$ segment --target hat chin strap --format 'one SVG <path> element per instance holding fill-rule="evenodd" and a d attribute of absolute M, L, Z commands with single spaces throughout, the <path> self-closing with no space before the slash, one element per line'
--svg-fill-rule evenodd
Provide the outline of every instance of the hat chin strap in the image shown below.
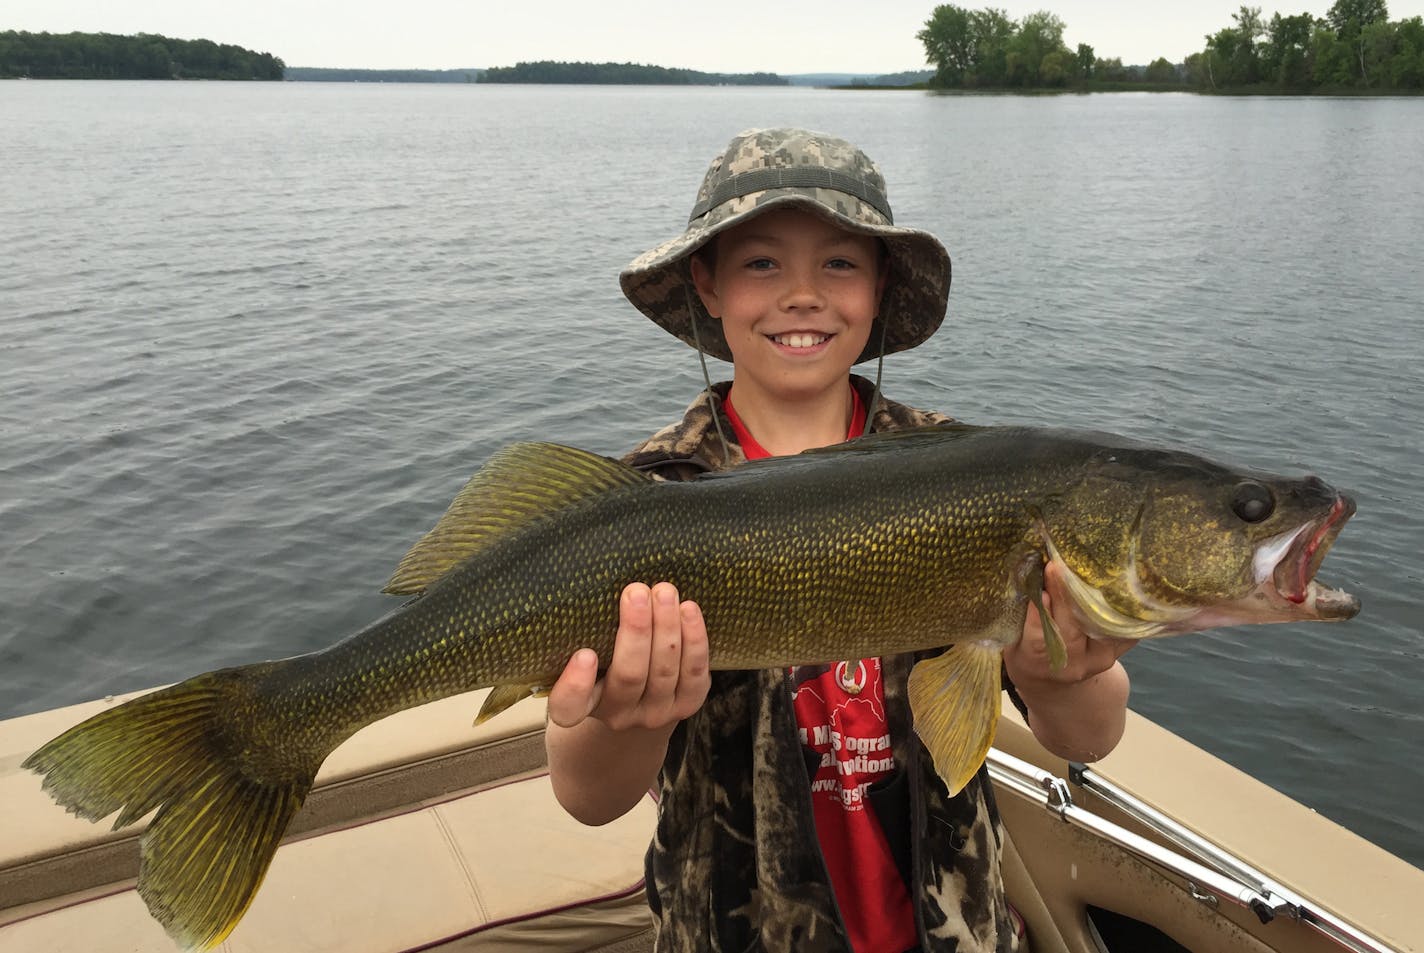
<path fill-rule="evenodd" d="M 884 363 L 886 331 L 888 322 L 882 320 L 879 341 L 876 376 L 871 400 L 867 406 L 865 424 L 862 433 L 870 433 L 874 425 L 874 418 L 880 398 Z"/>
<path fill-rule="evenodd" d="M 721 424 L 716 399 L 706 361 L 706 354 L 701 344 L 698 329 L 698 311 L 694 305 L 691 292 L 684 281 L 683 285 L 695 347 L 698 353 L 711 414 L 722 448 L 724 460 L 729 460 L 731 456 L 729 445 Z"/>

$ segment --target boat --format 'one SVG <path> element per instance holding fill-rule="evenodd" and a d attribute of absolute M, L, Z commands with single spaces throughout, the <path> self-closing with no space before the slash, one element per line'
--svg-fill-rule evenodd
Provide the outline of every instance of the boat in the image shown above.
<path fill-rule="evenodd" d="M 485 693 L 476 691 L 403 712 L 362 729 L 329 757 L 246 916 L 219 948 L 227 953 L 413 953 L 417 951 L 639 951 L 652 949 L 653 932 L 644 897 L 643 856 L 657 813 L 652 793 L 626 816 L 604 827 L 584 827 L 567 816 L 553 799 L 544 762 L 544 703 L 530 698 L 478 728 L 470 725 Z M 1424 872 L 1131 711 L 1124 740 L 1109 757 L 1091 767 L 1062 762 L 1041 748 L 1011 705 L 1006 704 L 989 766 L 1006 832 L 1003 863 L 1008 899 L 1023 918 L 1033 953 L 1266 953 L 1407 953 L 1424 950 Z M 171 953 L 176 946 L 150 916 L 135 889 L 142 821 L 120 832 L 76 818 L 57 807 L 20 762 L 40 744 L 77 722 L 132 695 L 0 720 L 0 953 L 100 953 L 111 950 Z"/>

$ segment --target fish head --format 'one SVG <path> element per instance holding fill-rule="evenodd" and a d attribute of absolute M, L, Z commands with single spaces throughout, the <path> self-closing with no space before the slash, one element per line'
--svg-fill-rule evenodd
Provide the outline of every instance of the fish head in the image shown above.
<path fill-rule="evenodd" d="M 1040 527 L 1051 559 L 1061 565 L 1079 617 L 1098 635 L 1131 638 L 1163 636 L 1229 625 L 1309 620 L 1328 621 L 1348 619 L 1360 611 L 1358 598 L 1316 581 L 1316 571 L 1355 507 L 1354 500 L 1314 476 L 1292 478 L 1226 467 L 1186 453 L 1118 447 L 1100 454 L 1083 478 L 1060 496 Z"/>

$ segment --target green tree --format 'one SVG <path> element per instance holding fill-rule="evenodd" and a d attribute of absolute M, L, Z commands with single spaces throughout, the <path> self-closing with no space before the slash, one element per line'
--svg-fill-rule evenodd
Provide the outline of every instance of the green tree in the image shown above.
<path fill-rule="evenodd" d="M 936 6 L 924 27 L 916 34 L 926 50 L 926 61 L 937 68 L 931 85 L 942 87 L 956 87 L 964 85 L 967 77 L 972 73 L 976 58 L 976 42 L 970 10 L 954 5 Z"/>
<path fill-rule="evenodd" d="M 1233 17 L 1237 24 L 1236 32 L 1239 38 L 1231 60 L 1231 70 L 1233 85 L 1249 85 L 1259 81 L 1261 72 L 1257 43 L 1267 32 L 1260 7 L 1250 7 L 1242 5 Z"/>
<path fill-rule="evenodd" d="M 1386 0 L 1337 0 L 1327 12 L 1326 19 L 1339 36 L 1351 34 L 1372 23 L 1387 20 L 1388 14 Z"/>
<path fill-rule="evenodd" d="M 1223 29 L 1206 37 L 1207 43 L 1202 64 L 1205 69 L 1208 87 L 1213 89 L 1240 87 L 1257 83 L 1260 75 L 1260 64 L 1256 42 L 1266 31 L 1259 7 L 1242 6 L 1233 16 L 1236 26 Z"/>
<path fill-rule="evenodd" d="M 1199 88 L 1210 86 L 1206 72 L 1204 52 L 1196 52 L 1185 58 L 1183 66 L 1184 80 L 1188 85 Z"/>
<path fill-rule="evenodd" d="M 1362 61 L 1362 79 L 1368 78 L 1363 85 L 1377 87 L 1390 87 L 1393 61 L 1398 51 L 1398 25 L 1381 19 L 1362 28 L 1361 39 Z"/>
<path fill-rule="evenodd" d="M 1076 60 L 1073 54 L 1064 48 L 1051 51 L 1042 58 L 1039 67 L 1039 81 L 1041 85 L 1052 87 L 1063 87 L 1072 78 Z"/>
<path fill-rule="evenodd" d="M 1018 35 L 1019 25 L 1002 10 L 995 8 L 972 10 L 950 4 L 937 6 L 917 37 L 925 47 L 927 62 L 935 66 L 934 85 L 944 87 L 1000 86 L 1007 82 L 1009 48 Z"/>
<path fill-rule="evenodd" d="M 1396 24 L 1398 47 L 1391 63 L 1391 83 L 1397 89 L 1424 89 L 1424 17 L 1416 16 Z"/>
<path fill-rule="evenodd" d="M 1355 75 L 1360 79 L 1360 85 L 1368 86 L 1370 81 L 1369 70 L 1369 47 L 1371 43 L 1367 36 L 1372 25 L 1387 22 L 1387 8 L 1385 0 L 1337 0 L 1326 13 L 1326 19 L 1335 31 L 1338 38 L 1350 48 L 1358 71 Z"/>
<path fill-rule="evenodd" d="M 1164 57 L 1159 57 L 1147 66 L 1144 77 L 1147 82 L 1158 84 L 1177 84 L 1179 79 L 1176 67 Z"/>
<path fill-rule="evenodd" d="M 148 79 L 169 79 L 173 74 L 167 47 L 155 38 L 143 38 L 149 41 L 137 48 L 135 55 L 135 66 L 139 74 L 139 78 Z"/>
<path fill-rule="evenodd" d="M 1062 19 L 1048 11 L 1039 11 L 1024 16 L 1016 35 L 1009 40 L 1007 62 L 1007 80 L 1014 85 L 1034 86 L 1046 81 L 1040 77 L 1044 59 L 1052 54 L 1061 52 L 1065 59 L 1070 56 L 1062 38 L 1066 26 Z M 1062 65 L 1055 57 L 1054 66 L 1055 74 L 1067 75 Z"/>
<path fill-rule="evenodd" d="M 1079 78 L 1086 81 L 1093 79 L 1093 69 L 1095 62 L 1095 53 L 1092 46 L 1081 43 L 1077 45 L 1076 56 L 1076 71 Z"/>
<path fill-rule="evenodd" d="M 1232 15 L 1237 24 L 1238 29 L 1248 42 L 1253 43 L 1267 33 L 1267 27 L 1262 18 L 1262 7 L 1249 7 L 1244 5 L 1239 8 L 1238 12 Z"/>
<path fill-rule="evenodd" d="M 971 26 L 975 37 L 976 47 L 972 85 L 985 86 L 1002 86 L 1008 83 L 1008 67 L 1007 58 L 1009 46 L 1017 32 L 1018 24 L 1003 10 L 996 7 L 971 12 Z"/>
<path fill-rule="evenodd" d="M 1277 13 L 1272 18 L 1267 28 L 1267 41 L 1262 45 L 1261 60 L 1263 76 L 1266 80 L 1284 88 L 1304 89 L 1311 84 L 1311 69 L 1312 33 L 1316 21 L 1309 13 L 1285 17 Z"/>
<path fill-rule="evenodd" d="M 1207 42 L 1203 61 L 1208 87 L 1214 89 L 1234 84 L 1233 71 L 1237 56 L 1237 52 L 1243 41 L 1239 31 L 1229 28 L 1224 28 L 1215 34 L 1206 36 Z"/>
<path fill-rule="evenodd" d="M 1311 78 L 1315 87 L 1336 88 L 1351 85 L 1355 74 L 1350 45 L 1340 39 L 1332 29 L 1315 29 L 1311 39 Z"/>
<path fill-rule="evenodd" d="M 1125 82 L 1130 77 L 1119 56 L 1105 59 L 1101 58 L 1094 63 L 1094 73 L 1100 81 L 1111 83 L 1116 82 Z"/>

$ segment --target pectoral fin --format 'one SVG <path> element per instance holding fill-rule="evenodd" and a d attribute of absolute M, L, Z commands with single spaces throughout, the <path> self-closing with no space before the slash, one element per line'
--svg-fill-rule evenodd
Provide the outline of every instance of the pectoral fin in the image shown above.
<path fill-rule="evenodd" d="M 1043 596 L 1045 586 L 1043 561 L 1039 558 L 1026 573 L 1025 580 L 1026 594 L 1037 610 L 1039 615 L 1051 671 L 1060 671 L 1067 665 L 1067 649 L 1062 637 L 1048 612 L 1044 609 Z"/>
<path fill-rule="evenodd" d="M 942 655 L 917 663 L 908 678 L 908 697 L 914 717 L 914 728 L 932 756 L 936 770 L 954 795 L 964 788 L 983 763 L 992 744 L 1000 713 L 1002 655 L 1000 646 L 991 642 L 967 642 L 954 645 Z"/>
<path fill-rule="evenodd" d="M 532 696 L 541 697 L 548 694 L 548 688 L 535 685 L 519 684 L 504 684 L 494 686 L 482 705 L 473 723 L 477 726 L 501 713 L 518 702 Z"/>

